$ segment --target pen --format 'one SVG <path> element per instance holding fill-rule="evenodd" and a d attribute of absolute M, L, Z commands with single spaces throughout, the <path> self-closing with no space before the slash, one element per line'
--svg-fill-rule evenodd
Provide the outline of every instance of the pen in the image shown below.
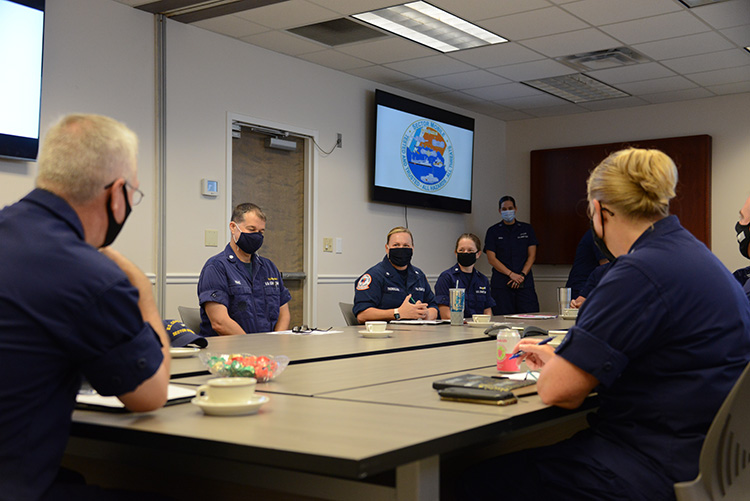
<path fill-rule="evenodd" d="M 536 345 L 543 345 L 548 343 L 554 339 L 554 335 L 543 340 Z M 510 357 L 509 360 L 511 360 L 515 359 L 526 353 L 523 351 L 519 351 Z"/>

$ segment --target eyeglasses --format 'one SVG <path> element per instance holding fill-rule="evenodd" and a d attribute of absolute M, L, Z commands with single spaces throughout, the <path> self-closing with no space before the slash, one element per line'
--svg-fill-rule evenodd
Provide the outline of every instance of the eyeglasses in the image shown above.
<path fill-rule="evenodd" d="M 600 204 L 600 207 L 601 211 L 606 212 L 611 216 L 615 216 L 615 215 L 612 211 Z M 593 219 L 594 212 L 593 214 L 592 210 L 590 205 L 587 210 L 587 214 L 589 218 L 589 219 Z"/>
<path fill-rule="evenodd" d="M 332 327 L 330 327 L 326 329 L 319 329 L 315 327 L 310 328 L 306 325 L 301 325 L 303 326 L 295 326 L 291 329 L 293 333 L 309 333 L 315 331 L 322 332 L 326 332 L 332 329 Z"/>
<path fill-rule="evenodd" d="M 129 187 L 133 191 L 133 195 L 132 199 L 131 206 L 137 206 L 142 200 L 145 194 L 139 189 L 134 187 L 127 181 L 125 181 L 125 186 Z M 116 180 L 110 183 L 104 187 L 105 190 L 110 188 L 115 184 Z"/>

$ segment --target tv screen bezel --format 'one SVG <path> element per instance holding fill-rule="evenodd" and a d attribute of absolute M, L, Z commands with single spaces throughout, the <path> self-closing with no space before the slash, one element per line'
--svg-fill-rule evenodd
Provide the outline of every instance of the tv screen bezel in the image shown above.
<path fill-rule="evenodd" d="M 44 39 L 46 23 L 46 9 L 45 0 L 6 0 L 12 3 L 25 6 L 42 12 L 43 17 L 42 26 L 42 51 L 40 55 L 39 82 L 39 114 L 37 128 L 37 133 L 35 138 L 31 137 L 19 136 L 0 132 L 0 158 L 5 159 L 28 161 L 33 161 L 37 159 L 39 147 L 39 143 L 41 115 L 42 81 L 43 75 L 44 53 Z"/>
<path fill-rule="evenodd" d="M 402 205 L 464 213 L 472 213 L 473 185 L 474 143 L 475 122 L 473 118 L 393 94 L 376 88 L 375 95 L 375 133 L 371 179 L 371 201 L 391 203 Z M 470 183 L 470 196 L 468 200 L 432 194 L 422 193 L 375 185 L 377 162 L 377 144 L 378 106 L 382 106 L 429 119 L 466 129 L 472 132 L 472 153 Z"/>

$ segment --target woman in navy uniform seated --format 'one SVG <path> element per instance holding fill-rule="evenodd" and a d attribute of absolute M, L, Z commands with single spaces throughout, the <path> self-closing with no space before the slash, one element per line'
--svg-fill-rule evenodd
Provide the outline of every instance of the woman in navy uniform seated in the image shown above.
<path fill-rule="evenodd" d="M 492 308 L 495 304 L 490 293 L 489 279 L 475 268 L 476 261 L 481 254 L 481 243 L 479 238 L 471 233 L 464 233 L 457 240 L 455 250 L 457 263 L 440 274 L 435 287 L 436 301 L 439 306 L 440 317 L 444 319 L 450 319 L 450 297 L 449 289 L 457 287 L 465 289 L 465 298 L 464 317 L 469 318 L 474 314 L 492 314 Z"/>
<path fill-rule="evenodd" d="M 421 270 L 411 264 L 414 245 L 411 231 L 403 227 L 395 227 L 388 233 L 385 248 L 387 254 L 381 262 L 372 267 L 356 281 L 353 312 L 360 323 L 375 320 L 421 319 L 434 320 L 438 315 L 438 308 L 428 281 Z"/>
<path fill-rule="evenodd" d="M 658 150 L 628 149 L 613 153 L 595 168 L 588 179 L 588 199 L 594 237 L 611 266 L 581 308 L 576 322 L 557 349 L 527 338 L 520 341 L 514 351 L 524 350 L 523 360 L 533 369 L 541 370 L 536 389 L 544 403 L 570 409 L 578 408 L 593 390 L 599 393 L 599 409 L 589 416 L 589 428 L 558 444 L 499 457 L 471 470 L 462 483 L 470 493 L 461 499 L 503 499 L 608 500 L 674 500 L 674 483 L 691 480 L 697 476 L 700 451 L 708 429 L 718 409 L 750 359 L 750 305 L 738 283 L 709 249 L 681 226 L 676 216 L 669 216 L 669 201 L 674 197 L 678 171 L 670 158 Z"/>

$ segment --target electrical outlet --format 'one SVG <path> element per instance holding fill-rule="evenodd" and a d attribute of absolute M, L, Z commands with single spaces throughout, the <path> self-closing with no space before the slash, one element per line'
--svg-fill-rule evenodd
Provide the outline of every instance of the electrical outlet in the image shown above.
<path fill-rule="evenodd" d="M 338 148 L 342 148 L 342 135 L 341 133 L 337 133 L 337 137 L 336 146 Z"/>
<path fill-rule="evenodd" d="M 333 251 L 333 239 L 329 237 L 327 237 L 323 239 L 323 251 L 326 252 L 332 253 Z"/>
<path fill-rule="evenodd" d="M 206 247 L 218 247 L 218 230 L 206 229 L 204 233 L 204 241 Z"/>

